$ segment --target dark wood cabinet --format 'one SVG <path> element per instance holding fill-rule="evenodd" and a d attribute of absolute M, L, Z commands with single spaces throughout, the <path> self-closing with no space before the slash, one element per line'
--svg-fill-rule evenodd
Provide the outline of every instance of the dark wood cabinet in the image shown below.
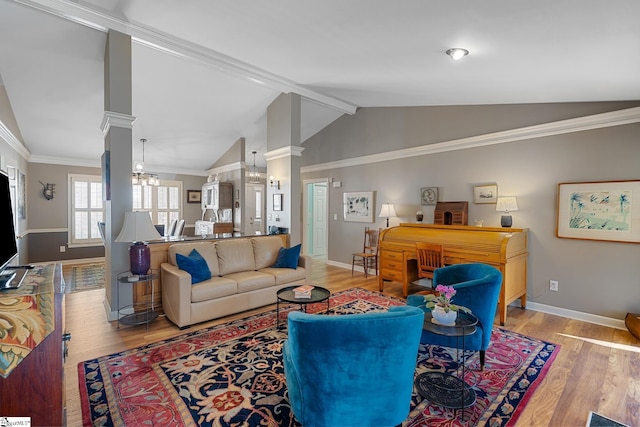
<path fill-rule="evenodd" d="M 54 284 L 53 307 L 42 306 L 42 310 L 54 310 L 53 317 L 55 329 L 34 348 L 28 354 L 5 378 L 0 378 L 0 415 L 12 417 L 31 417 L 31 426 L 62 426 L 66 424 L 66 408 L 64 386 L 64 363 L 66 342 L 62 340 L 69 336 L 65 335 L 64 306 L 64 289 L 62 277 L 61 265 L 52 266 L 54 270 L 53 276 Z"/>

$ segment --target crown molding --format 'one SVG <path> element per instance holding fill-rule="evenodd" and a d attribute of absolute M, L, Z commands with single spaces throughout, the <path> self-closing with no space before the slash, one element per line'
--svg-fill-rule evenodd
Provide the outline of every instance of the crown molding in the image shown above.
<path fill-rule="evenodd" d="M 244 169 L 246 167 L 246 163 L 241 161 L 213 168 L 211 168 L 206 171 L 208 175 L 212 175 Z"/>
<path fill-rule="evenodd" d="M 304 147 L 296 146 L 288 146 L 269 151 L 264 154 L 266 160 L 269 161 L 281 158 L 289 157 L 294 156 L 298 157 L 302 156 L 302 152 L 304 149 Z"/>
<path fill-rule="evenodd" d="M 128 129 L 133 129 L 134 122 L 136 121 L 136 117 L 126 114 L 110 111 L 105 111 L 103 117 L 101 125 L 102 134 L 106 136 L 109 131 L 111 126 Z"/>
<path fill-rule="evenodd" d="M 0 138 L 3 140 L 14 150 L 21 156 L 29 162 L 31 158 L 31 153 L 27 150 L 23 143 L 18 139 L 4 123 L 0 119 Z"/>
<path fill-rule="evenodd" d="M 219 71 L 227 73 L 251 83 L 284 93 L 296 93 L 316 103 L 336 111 L 349 114 L 355 114 L 357 106 L 331 96 L 314 91 L 285 78 L 208 48 L 139 24 L 128 22 L 101 10 L 96 10 L 71 0 L 13 0 L 13 1 L 88 27 L 98 31 L 107 32 L 112 29 L 132 37 L 132 42 L 184 59 L 211 66 Z"/>
<path fill-rule="evenodd" d="M 458 150 L 506 143 L 525 140 L 537 139 L 550 136 L 623 125 L 640 122 L 640 107 L 633 108 L 547 123 L 459 139 L 424 145 L 416 147 L 363 156 L 331 162 L 323 163 L 301 167 L 301 173 L 305 173 L 350 167 L 406 158 Z"/>
<path fill-rule="evenodd" d="M 93 161 L 84 159 L 75 159 L 45 156 L 31 156 L 28 162 L 57 165 L 81 167 L 102 168 L 100 160 Z M 190 169 L 161 166 L 157 166 L 145 164 L 145 171 L 158 174 L 177 175 L 202 176 L 204 177 L 208 175 L 207 171 Z"/>

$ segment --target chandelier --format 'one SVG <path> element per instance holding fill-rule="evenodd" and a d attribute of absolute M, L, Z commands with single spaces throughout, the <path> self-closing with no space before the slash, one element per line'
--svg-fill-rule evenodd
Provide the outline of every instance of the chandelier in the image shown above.
<path fill-rule="evenodd" d="M 132 175 L 132 184 L 137 185 L 148 186 L 146 185 L 158 186 L 160 182 L 159 181 L 158 175 L 144 172 L 144 147 L 146 140 L 145 138 L 140 139 L 142 146 L 142 162 L 136 162 L 134 168 Z"/>
<path fill-rule="evenodd" d="M 255 162 L 256 151 L 252 151 L 253 157 L 253 165 L 251 169 L 249 174 L 249 178 L 248 182 L 251 183 L 260 183 L 260 175 L 258 171 L 257 170 Z"/>

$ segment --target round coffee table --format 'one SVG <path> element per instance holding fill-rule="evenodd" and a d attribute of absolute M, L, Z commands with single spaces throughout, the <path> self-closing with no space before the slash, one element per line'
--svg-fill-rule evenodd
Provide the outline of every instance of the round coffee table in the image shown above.
<path fill-rule="evenodd" d="M 294 304 L 299 304 L 301 310 L 305 312 L 308 304 L 317 303 L 325 301 L 327 302 L 327 312 L 329 312 L 330 304 L 330 298 L 331 292 L 327 289 L 322 287 L 316 286 L 311 290 L 311 298 L 296 298 L 293 290 L 299 286 L 288 286 L 277 291 L 276 323 L 276 328 L 279 328 L 280 322 L 279 314 L 280 302 L 284 302 Z"/>

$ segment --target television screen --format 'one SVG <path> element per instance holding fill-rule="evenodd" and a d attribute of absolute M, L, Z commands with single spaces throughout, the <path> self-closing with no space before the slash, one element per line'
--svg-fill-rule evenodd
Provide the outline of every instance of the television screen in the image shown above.
<path fill-rule="evenodd" d="M 13 211 L 11 201 L 10 189 L 8 176 L 4 172 L 0 171 L 0 212 L 2 212 L 0 223 L 0 274 L 7 266 L 18 254 L 13 216 Z"/>

